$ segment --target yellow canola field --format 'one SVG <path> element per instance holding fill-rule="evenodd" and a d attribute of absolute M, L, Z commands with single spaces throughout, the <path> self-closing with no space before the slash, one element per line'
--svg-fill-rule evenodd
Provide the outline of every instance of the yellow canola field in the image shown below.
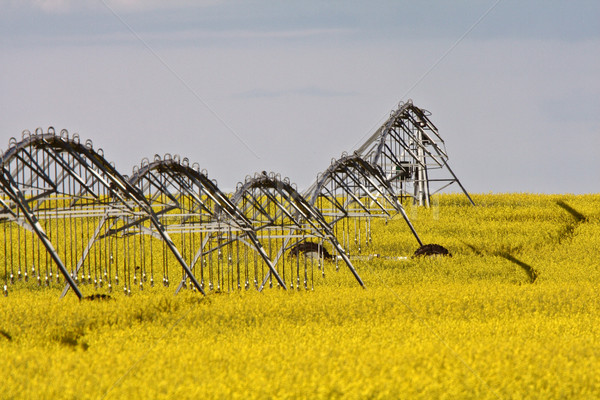
<path fill-rule="evenodd" d="M 489 194 L 473 196 L 478 207 L 470 207 L 462 195 L 437 196 L 431 209 L 407 207 L 407 211 L 424 242 L 442 244 L 452 252 L 452 258 L 398 259 L 412 254 L 418 246 L 400 217 L 373 222 L 373 244 L 354 262 L 367 288 L 361 289 L 347 269 L 328 272 L 325 278 L 315 277 L 315 291 L 253 290 L 203 296 L 188 290 L 174 296 L 174 288 L 158 287 L 128 296 L 116 291 L 109 301 L 78 301 L 72 294 L 60 301 L 60 288 L 11 287 L 9 296 L 0 298 L 0 399 L 83 399 L 162 398 L 166 399 L 339 398 L 430 398 L 455 399 L 600 398 L 600 208 L 600 195 Z"/>

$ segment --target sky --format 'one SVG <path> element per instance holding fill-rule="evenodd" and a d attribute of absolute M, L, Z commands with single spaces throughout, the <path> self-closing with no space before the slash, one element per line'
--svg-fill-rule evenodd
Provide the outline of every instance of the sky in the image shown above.
<path fill-rule="evenodd" d="M 141 160 L 170 152 L 198 163 L 225 190 L 231 190 L 248 175 L 265 170 L 287 176 L 303 190 L 341 154 L 357 149 L 385 120 L 399 102 L 411 99 L 416 106 L 427 109 L 445 141 L 451 167 L 469 192 L 600 193 L 600 7 L 599 1 L 511 0 L 403 1 L 348 1 L 93 0 L 0 0 L 0 149 L 6 149 L 10 137 L 21 138 L 21 131 L 52 126 L 91 140 L 127 176 Z"/>

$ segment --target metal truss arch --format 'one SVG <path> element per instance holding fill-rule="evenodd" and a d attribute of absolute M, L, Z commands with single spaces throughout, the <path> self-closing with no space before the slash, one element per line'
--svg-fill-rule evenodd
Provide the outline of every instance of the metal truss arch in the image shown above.
<path fill-rule="evenodd" d="M 195 268 L 200 260 L 201 284 L 204 288 L 204 267 L 210 268 L 207 256 L 215 251 L 221 261 L 224 248 L 229 251 L 228 247 L 232 242 L 243 241 L 250 245 L 284 289 L 285 286 L 257 238 L 251 223 L 218 187 L 216 181 L 210 179 L 205 170 L 201 171 L 197 162 L 190 166 L 189 159 L 167 154 L 162 158 L 156 154 L 153 162 L 143 161 L 141 166 L 135 169 L 130 179 L 130 183 L 141 191 L 159 218 L 162 225 L 173 237 L 177 236 L 182 252 L 187 254 L 191 268 Z M 207 280 L 209 288 L 220 290 L 225 278 L 219 275 L 215 280 L 210 275 Z M 241 288 L 241 281 L 246 281 L 243 286 L 249 287 L 248 276 L 240 276 L 240 271 L 235 272 L 229 271 L 232 275 L 238 274 L 235 279 Z M 143 221 L 132 221 L 127 226 L 143 225 Z M 224 274 L 227 267 L 217 266 L 217 270 Z M 185 274 L 178 290 L 185 286 Z M 229 255 L 228 261 L 233 263 L 233 256 Z"/>
<path fill-rule="evenodd" d="M 202 222 L 210 222 L 218 218 L 220 213 L 224 213 L 235 222 L 236 216 L 236 210 L 227 197 L 218 187 L 216 182 L 208 178 L 206 171 L 200 171 L 198 163 L 190 167 L 189 159 L 167 154 L 163 159 L 156 154 L 152 163 L 145 159 L 139 168 L 135 167 L 133 173 L 129 179 L 131 185 L 138 188 L 154 209 L 158 209 L 158 214 L 166 213 L 164 208 L 178 208 L 184 211 L 205 217 Z M 182 201 L 186 196 L 190 196 L 187 203 Z M 164 199 L 159 199 L 160 194 L 167 197 Z"/>
<path fill-rule="evenodd" d="M 432 195 L 456 183 L 473 204 L 470 197 L 450 167 L 444 141 L 426 110 L 417 107 L 409 100 L 393 111 L 383 125 L 352 155 L 344 154 L 327 168 L 307 190 L 301 193 L 289 179 L 265 172 L 249 177 L 237 186 L 235 194 L 223 193 L 200 165 L 175 154 L 143 159 L 130 176 L 120 174 L 93 143 L 65 130 L 58 132 L 51 127 L 46 130 L 24 131 L 21 139 L 10 138 L 8 149 L 0 154 L 0 229 L 4 235 L 3 254 L 5 290 L 7 282 L 34 276 L 40 285 L 59 281 L 61 274 L 67 283 L 63 296 L 70 288 L 81 298 L 80 285 L 93 283 L 96 289 L 119 284 L 128 295 L 133 284 L 142 287 L 146 279 L 146 265 L 150 266 L 150 286 L 153 282 L 153 267 L 160 258 L 163 268 L 163 284 L 169 285 L 168 271 L 181 267 L 182 277 L 178 290 L 189 284 L 204 294 L 205 281 L 217 290 L 255 286 L 261 290 L 267 281 L 283 288 L 301 286 L 299 268 L 294 272 L 285 265 L 285 252 L 318 258 L 323 262 L 324 244 L 331 245 L 336 256 L 325 256 L 336 262 L 343 260 L 359 282 L 364 285 L 349 260 L 371 243 L 371 218 L 401 214 L 418 242 L 422 244 L 403 207 L 404 199 L 411 199 L 413 204 L 429 206 Z M 210 276 L 214 254 L 216 272 L 205 280 L 204 265 Z M 147 245 L 161 247 L 162 253 L 147 252 Z M 194 270 L 200 273 L 200 280 L 195 279 Z"/>
<path fill-rule="evenodd" d="M 441 191 L 456 182 L 473 206 L 475 204 L 460 181 L 448 164 L 448 156 L 444 141 L 440 135 L 437 128 L 430 120 L 428 111 L 413 105 L 409 99 L 406 103 L 400 103 L 398 109 L 391 112 L 390 116 L 378 130 L 355 152 L 372 164 L 380 166 L 386 178 L 400 196 L 405 196 L 413 199 L 416 204 L 430 206 L 430 196 Z"/>
<path fill-rule="evenodd" d="M 107 209 L 131 210 L 130 202 L 134 200 L 128 191 L 125 179 L 105 160 L 101 149 L 94 149 L 91 141 L 81 142 L 78 134 L 69 135 L 68 131 L 62 129 L 58 135 L 51 126 L 45 133 L 40 127 L 33 134 L 24 130 L 21 142 L 12 137 L 9 141 L 9 148 L 1 155 L 0 164 L 2 169 L 0 177 L 2 191 L 6 197 L 2 201 L 3 228 L 13 234 L 13 222 L 17 227 L 17 236 L 24 237 L 25 249 L 5 246 L 5 258 L 10 255 L 12 271 L 16 262 L 19 278 L 23 268 L 25 280 L 31 262 L 31 271 L 41 284 L 40 267 L 40 245 L 46 247 L 44 251 L 51 259 L 70 286 L 80 299 L 82 295 L 77 285 L 76 266 L 77 243 L 67 239 L 66 227 L 57 220 L 69 218 L 71 225 L 69 234 L 73 232 L 72 221 L 91 215 L 96 217 Z M 24 228 L 36 235 L 39 241 L 31 238 L 29 248 L 37 247 L 37 260 L 33 261 L 27 251 L 28 234 L 19 229 Z M 52 279 L 52 270 L 46 269 L 45 283 Z M 71 274 L 65 264 L 71 264 Z M 56 227 L 50 222 L 56 221 Z M 64 239 L 63 243 L 56 242 Z"/>
<path fill-rule="evenodd" d="M 316 182 L 307 190 L 306 195 L 311 205 L 316 207 L 334 225 L 344 218 L 392 217 L 392 213 L 400 213 L 404 219 L 419 244 L 423 245 L 396 194 L 379 165 L 370 163 L 357 154 L 349 155 L 344 153 L 341 158 L 333 161 L 328 169 L 318 176 Z"/>
<path fill-rule="evenodd" d="M 40 265 L 46 264 L 45 284 L 50 284 L 53 272 L 46 257 L 50 257 L 67 282 L 63 295 L 71 288 L 82 299 L 78 284 L 92 283 L 93 275 L 95 287 L 101 287 L 104 281 L 108 281 L 108 288 L 112 289 L 112 282 L 118 283 L 117 269 L 113 269 L 114 280 L 108 270 L 119 267 L 110 265 L 108 251 L 93 247 L 99 235 L 108 227 L 107 223 L 122 216 L 143 215 L 156 225 L 159 233 L 183 268 L 187 268 L 168 236 L 160 227 L 156 218 L 144 197 L 105 158 L 103 150 L 94 148 L 90 139 L 82 143 L 78 134 L 69 135 L 68 131 L 62 130 L 58 135 L 51 126 L 46 133 L 39 129 L 33 134 L 26 130 L 21 141 L 11 138 L 8 150 L 3 153 L 0 161 L 1 169 L 0 174 L 1 190 L 4 195 L 1 200 L 3 229 L 11 235 L 23 236 L 25 240 L 24 250 L 19 246 L 5 246 L 5 271 L 9 271 L 7 258 L 10 254 L 11 272 L 17 266 L 18 271 L 31 269 L 41 285 Z M 22 231 L 21 227 L 31 231 L 37 239 Z M 123 265 L 120 272 L 129 271 L 130 265 Z M 130 284 L 126 283 L 124 289 L 126 293 L 130 293 Z M 77 273 L 83 270 L 80 281 Z M 89 258 L 94 255 L 94 262 Z M 42 244 L 45 250 L 41 251 Z"/>
<path fill-rule="evenodd" d="M 274 173 L 268 174 L 264 172 L 251 177 L 247 177 L 244 183 L 239 185 L 231 200 L 238 208 L 251 222 L 256 232 L 260 234 L 260 239 L 270 241 L 273 236 L 282 240 L 274 247 L 269 244 L 269 248 L 275 247 L 276 254 L 273 260 L 276 265 L 282 258 L 285 252 L 296 244 L 311 238 L 330 243 L 334 251 L 346 264 L 360 285 L 364 287 L 364 284 L 353 266 L 344 249 L 338 241 L 330 225 L 322 214 L 304 198 L 287 178 L 283 179 Z M 299 275 L 296 283 L 299 283 Z"/>

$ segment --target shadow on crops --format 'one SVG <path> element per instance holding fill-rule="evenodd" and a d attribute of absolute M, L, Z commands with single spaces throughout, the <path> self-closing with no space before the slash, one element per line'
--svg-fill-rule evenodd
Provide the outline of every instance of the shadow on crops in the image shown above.
<path fill-rule="evenodd" d="M 581 224 L 587 222 L 588 218 L 570 206 L 562 200 L 558 200 L 556 203 L 557 205 L 569 213 L 575 220 L 571 223 L 567 224 L 563 232 L 560 233 L 558 237 L 558 242 L 561 243 L 565 239 L 569 239 L 573 237 L 575 229 Z"/>
<path fill-rule="evenodd" d="M 530 265 L 517 259 L 509 253 L 497 253 L 497 255 L 521 267 L 527 274 L 530 280 L 530 283 L 534 283 L 539 275 L 537 271 Z"/>
<path fill-rule="evenodd" d="M 488 255 L 497 256 L 501 257 L 517 265 L 523 269 L 527 274 L 531 283 L 535 282 L 539 276 L 539 273 L 530 265 L 524 262 L 519 260 L 508 252 L 488 252 L 481 249 L 473 245 L 463 241 L 464 244 L 468 247 L 476 254 L 480 256 Z"/>
<path fill-rule="evenodd" d="M 529 277 L 530 283 L 534 283 L 539 276 L 539 274 L 534 267 L 514 257 L 510 252 L 506 251 L 493 252 L 484 250 L 463 241 L 464 244 L 468 247 L 476 254 L 480 256 L 488 255 L 499 256 L 517 265 L 525 271 Z M 572 238 L 575 230 L 579 225 L 588 221 L 587 217 L 563 201 L 559 199 L 556 204 L 571 215 L 574 220 L 567 224 L 563 232 L 559 233 L 557 241 L 560 243 L 564 240 Z"/>
<path fill-rule="evenodd" d="M 463 241 L 463 245 L 464 244 L 468 247 L 476 254 L 480 256 L 482 256 L 484 255 L 482 251 L 476 247 L 468 243 Z"/>
<path fill-rule="evenodd" d="M 12 336 L 7 332 L 1 329 L 0 330 L 0 336 L 1 336 L 5 338 L 9 341 L 12 341 Z"/>
<path fill-rule="evenodd" d="M 557 205 L 562 208 L 574 217 L 577 223 L 587 222 L 588 218 L 561 200 L 560 200 L 556 202 Z"/>
<path fill-rule="evenodd" d="M 84 351 L 89 349 L 89 344 L 83 340 L 84 338 L 84 333 L 82 327 L 77 327 L 72 329 L 67 329 L 61 330 L 59 334 L 54 335 L 54 340 L 64 346 L 73 348 L 74 349 L 80 346 Z"/>

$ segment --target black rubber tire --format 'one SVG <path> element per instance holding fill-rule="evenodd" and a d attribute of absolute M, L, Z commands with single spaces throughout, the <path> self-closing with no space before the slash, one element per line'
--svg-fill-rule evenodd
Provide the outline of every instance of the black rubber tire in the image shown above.
<path fill-rule="evenodd" d="M 413 255 L 413 257 L 428 256 L 430 257 L 435 256 L 447 256 L 452 257 L 452 255 L 447 249 L 440 245 L 436 244 L 426 244 L 417 249 Z"/>
<path fill-rule="evenodd" d="M 318 243 L 306 241 L 297 244 L 290 249 L 289 254 L 291 256 L 298 256 L 301 252 L 302 254 L 311 253 L 317 253 L 325 259 L 331 259 L 333 258 L 326 248 L 323 247 Z"/>
<path fill-rule="evenodd" d="M 105 301 L 107 300 L 111 300 L 111 296 L 106 294 L 94 294 L 84 297 L 84 299 L 89 300 L 101 300 Z"/>

